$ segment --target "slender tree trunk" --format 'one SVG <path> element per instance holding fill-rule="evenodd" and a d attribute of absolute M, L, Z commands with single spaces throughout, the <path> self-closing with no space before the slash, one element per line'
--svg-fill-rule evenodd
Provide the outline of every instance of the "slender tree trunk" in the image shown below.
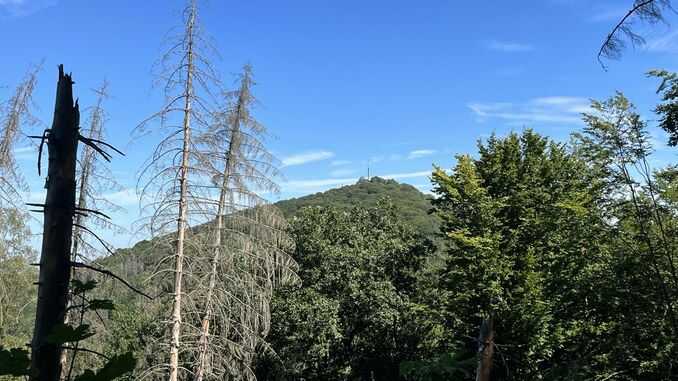
<path fill-rule="evenodd" d="M 205 371 L 208 348 L 209 350 L 210 321 L 212 313 L 212 299 L 216 285 L 218 265 L 220 259 L 222 247 L 222 239 L 223 219 L 225 212 L 226 202 L 226 198 L 228 191 L 229 181 L 234 165 L 234 157 L 239 147 L 239 117 L 241 106 L 241 102 L 238 103 L 238 114 L 235 119 L 228 150 L 226 154 L 226 159 L 225 166 L 217 211 L 216 228 L 213 245 L 214 249 L 214 254 L 212 260 L 210 278 L 206 302 L 206 308 L 201 327 L 201 335 L 199 341 L 199 358 L 197 366 L 194 372 L 196 381 L 203 381 Z"/>
<path fill-rule="evenodd" d="M 210 323 L 212 312 L 212 300 L 217 278 L 218 263 L 220 259 L 222 247 L 222 241 L 221 234 L 223 227 L 223 212 L 225 204 L 225 191 L 221 190 L 217 216 L 217 221 L 213 245 L 214 245 L 214 252 L 211 264 L 211 270 L 205 306 L 205 312 L 202 320 L 201 329 L 201 335 L 199 341 L 199 356 L 197 366 L 194 372 L 196 381 L 202 381 L 204 377 L 205 369 L 207 365 L 207 354 L 209 347 Z M 228 180 L 224 178 L 224 184 Z"/>
<path fill-rule="evenodd" d="M 493 317 L 488 317 L 482 322 L 478 339 L 479 343 L 479 354 L 476 381 L 491 381 L 491 372 L 493 363 L 494 347 L 494 321 Z"/>
<path fill-rule="evenodd" d="M 194 64 L 193 45 L 195 16 L 196 8 L 193 2 L 187 28 L 188 45 L 187 56 L 187 73 L 184 97 L 185 101 L 183 127 L 183 142 L 181 166 L 179 170 L 180 194 L 175 261 L 175 270 L 174 293 L 170 350 L 170 368 L 169 381 L 178 381 L 179 361 L 179 352 L 182 320 L 181 313 L 184 249 L 184 243 L 187 224 L 187 209 L 188 175 L 190 155 L 192 105 Z"/>
<path fill-rule="evenodd" d="M 43 237 L 38 288 L 38 298 L 35 325 L 32 342 L 32 351 L 30 381 L 58 381 L 61 373 L 60 359 L 62 350 L 60 346 L 47 341 L 55 326 L 63 323 L 65 318 L 71 270 L 71 246 L 76 184 L 75 179 L 79 121 L 79 112 L 77 101 L 74 105 L 72 88 L 73 82 L 70 75 L 65 75 L 62 64 L 59 68 L 59 75 L 53 124 L 48 138 L 49 166 L 46 184 L 47 192 L 45 204 Z"/>

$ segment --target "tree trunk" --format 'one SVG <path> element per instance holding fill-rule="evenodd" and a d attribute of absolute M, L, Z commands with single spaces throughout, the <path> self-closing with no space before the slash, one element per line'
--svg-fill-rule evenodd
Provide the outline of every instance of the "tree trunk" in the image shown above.
<path fill-rule="evenodd" d="M 494 322 L 492 317 L 488 317 L 487 319 L 484 319 L 481 325 L 478 341 L 479 341 L 479 348 L 478 350 L 479 354 L 476 381 L 491 381 L 491 372 L 493 363 L 494 345 Z"/>
<path fill-rule="evenodd" d="M 79 121 L 79 112 L 77 101 L 74 105 L 72 88 L 73 82 L 70 75 L 65 75 L 62 64 L 59 68 L 59 78 L 56 97 L 54 119 L 47 142 L 49 159 L 48 173 L 46 183 L 47 192 L 45 204 L 43 237 L 39 276 L 37 309 L 32 344 L 30 381 L 58 381 L 61 373 L 60 359 L 62 350 L 60 345 L 48 343 L 47 336 L 51 334 L 55 326 L 63 323 L 65 317 L 71 273 L 71 248 L 76 184 L 75 179 Z"/>
<path fill-rule="evenodd" d="M 212 300 L 216 284 L 217 273 L 222 247 L 222 241 L 223 219 L 225 212 L 226 200 L 229 184 L 229 179 L 233 170 L 234 164 L 234 158 L 239 147 L 239 118 L 241 102 L 238 103 L 238 114 L 235 119 L 228 151 L 226 154 L 226 160 L 217 212 L 216 227 L 213 244 L 214 250 L 214 254 L 212 260 L 210 278 L 206 302 L 206 308 L 201 327 L 201 334 L 199 342 L 199 359 L 195 373 L 195 381 L 203 381 L 207 359 L 207 353 L 209 348 L 210 322 L 212 311 Z"/>
<path fill-rule="evenodd" d="M 173 301 L 171 339 L 170 346 L 169 381 L 178 381 L 179 363 L 179 352 L 182 320 L 181 312 L 183 272 L 184 250 L 184 243 L 187 224 L 188 173 L 190 156 L 191 122 L 193 90 L 194 61 L 193 48 L 194 27 L 196 8 L 193 2 L 187 28 L 188 43 L 187 60 L 187 74 L 184 97 L 185 101 L 183 127 L 183 142 L 181 166 L 179 170 L 180 194 L 175 261 L 174 299 Z"/>
<path fill-rule="evenodd" d="M 88 185 L 92 169 L 92 163 L 94 159 L 94 150 L 86 146 L 81 162 L 82 164 L 78 187 L 78 197 L 77 208 L 81 210 L 87 208 L 87 193 Z M 75 214 L 75 222 L 73 230 L 71 258 L 75 263 L 78 260 L 80 245 L 82 238 L 83 231 L 79 226 L 83 226 L 84 218 L 83 214 Z M 62 367 L 60 381 L 67 381 L 69 377 L 68 360 L 67 351 L 62 351 L 60 362 Z M 100 139 L 101 135 L 97 121 L 92 122 L 89 138 L 94 139 Z M 71 319 L 75 320 L 77 315 L 76 311 L 71 310 L 66 315 L 64 322 L 68 324 Z M 75 360 L 75 352 L 73 352 L 71 359 L 71 369 Z M 68 299 L 67 308 L 72 304 L 72 300 Z M 97 108 L 101 108 L 101 98 L 98 103 Z"/>

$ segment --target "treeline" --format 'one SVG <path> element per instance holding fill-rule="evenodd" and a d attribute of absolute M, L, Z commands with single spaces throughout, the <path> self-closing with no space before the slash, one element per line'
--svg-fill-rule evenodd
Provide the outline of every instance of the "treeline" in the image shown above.
<path fill-rule="evenodd" d="M 529 130 L 481 140 L 476 153 L 457 156 L 455 168 L 432 171 L 433 194 L 431 213 L 442 221 L 439 236 L 434 240 L 398 213 L 398 199 L 385 199 L 375 207 L 347 209 L 321 205 L 303 208 L 290 219 L 289 233 L 295 244 L 291 257 L 297 262 L 299 281 L 275 288 L 265 340 L 257 344 L 247 372 L 230 363 L 229 379 L 384 380 L 472 380 L 486 370 L 491 380 L 670 380 L 676 378 L 676 259 L 678 219 L 678 170 L 674 165 L 651 169 L 652 140 L 646 125 L 627 98 L 620 93 L 607 100 L 593 103 L 591 112 L 583 116 L 586 127 L 563 144 Z M 110 354 L 132 351 L 139 363 L 129 379 L 139 379 L 163 361 L 157 342 L 163 335 L 168 299 L 150 302 L 109 282 L 97 291 L 118 302 L 102 319 L 98 339 L 86 341 L 88 348 Z M 153 259 L 166 253 L 151 241 L 130 250 L 101 261 L 133 279 L 150 275 Z M 3 336 L 4 345 L 15 345 L 31 331 L 4 323 L 3 328 L 18 333 Z M 658 116 L 666 123 L 673 100 L 666 91 Z M 219 356 L 238 356 L 236 347 L 222 347 Z M 155 293 L 163 290 L 157 282 L 149 287 Z M 676 88 L 670 77 L 663 90 Z M 4 299 L 19 302 L 21 293 Z M 226 280 L 219 280 L 225 292 L 230 288 Z M 17 303 L 2 306 L 19 310 Z M 82 360 L 83 367 L 97 364 Z"/>
<path fill-rule="evenodd" d="M 670 380 L 678 377 L 676 338 L 676 252 L 678 172 L 674 166 L 654 170 L 650 167 L 651 141 L 645 122 L 621 93 L 605 101 L 592 103 L 592 112 L 583 116 L 587 126 L 566 144 L 555 142 L 530 130 L 480 141 L 477 154 L 459 156 L 451 172 L 437 167 L 432 175 L 435 196 L 432 212 L 443 220 L 439 248 L 394 217 L 392 204 L 344 213 L 332 208 L 315 207 L 304 210 L 292 222 L 302 283 L 279 291 L 273 303 L 273 328 L 268 338 L 276 354 L 262 357 L 258 364 L 260 379 L 296 379 L 341 380 L 349 379 L 472 380 L 484 373 L 492 380 Z"/>
<path fill-rule="evenodd" d="M 593 103 L 583 118 L 585 127 L 561 143 L 529 130 L 479 141 L 477 152 L 457 156 L 455 167 L 432 169 L 432 199 L 383 198 L 378 204 L 347 209 L 323 204 L 296 209 L 287 219 L 261 195 L 277 191 L 278 163 L 265 146 L 266 128 L 254 119 L 253 68 L 245 65 L 234 89 L 226 89 L 209 61 L 211 48 L 201 32 L 197 3 L 192 0 L 186 5 L 181 33 L 172 40 L 159 68 L 166 102 L 134 131 L 159 138 L 141 172 L 138 192 L 146 212 L 143 224 L 152 237 L 131 249 L 115 251 L 99 235 L 103 229 L 119 229 L 106 213 L 115 207 L 100 196 L 116 185 L 104 168 L 120 152 L 105 141 L 107 85 L 102 85 L 82 122 L 72 92 L 72 78 L 61 70 L 55 124 L 67 108 L 73 133 L 70 192 L 55 198 L 53 176 L 45 182 L 52 200 L 71 200 L 73 205 L 29 204 L 34 213 L 56 213 L 69 224 L 60 225 L 62 249 L 54 250 L 45 237 L 39 259 L 29 243 L 28 216 L 22 197 L 27 185 L 14 157 L 18 142 L 39 124 L 30 111 L 39 66 L 31 70 L 0 109 L 0 379 L 100 381 L 125 380 L 668 380 L 678 379 L 678 239 L 678 166 L 652 167 L 652 141 L 647 125 L 623 93 Z M 655 111 L 671 145 L 678 143 L 678 74 L 655 70 L 662 101 Z M 47 130 L 33 138 L 40 158 L 46 154 L 51 173 L 57 173 L 52 155 L 65 146 Z M 46 264 L 57 256 L 62 264 L 59 275 L 70 282 L 54 283 Z M 50 310 L 41 309 L 52 300 L 38 297 L 38 287 L 59 299 Z M 430 201 L 430 220 L 414 211 Z M 636 2 L 644 12 L 662 10 L 647 4 Z"/>

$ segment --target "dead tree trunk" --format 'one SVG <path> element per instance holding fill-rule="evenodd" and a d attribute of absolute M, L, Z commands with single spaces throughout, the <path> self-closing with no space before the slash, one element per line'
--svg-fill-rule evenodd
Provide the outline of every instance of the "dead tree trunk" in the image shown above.
<path fill-rule="evenodd" d="M 77 209 L 81 211 L 86 210 L 88 206 L 87 197 L 89 189 L 90 178 L 93 174 L 94 168 L 95 156 L 96 152 L 93 148 L 85 145 L 81 161 L 81 165 L 78 185 L 78 196 Z M 102 104 L 107 95 L 106 91 L 107 83 L 104 83 L 97 92 L 99 96 L 91 118 L 90 124 L 89 139 L 99 140 L 102 139 L 103 117 Z M 85 213 L 77 213 L 74 218 L 74 226 L 72 240 L 72 247 L 71 258 L 72 262 L 77 262 L 81 254 L 80 250 L 81 243 L 83 239 L 83 231 L 81 227 L 85 224 Z M 67 351 L 63 351 L 60 359 L 62 370 L 61 381 L 67 381 L 69 378 L 69 372 Z M 64 320 L 67 325 L 71 319 L 75 320 L 79 312 L 74 310 L 69 310 Z M 72 353 L 71 360 L 71 364 L 70 368 L 72 369 L 75 358 L 75 352 Z M 73 303 L 72 299 L 68 303 L 69 308 Z M 75 272 L 71 275 L 74 276 Z"/>
<path fill-rule="evenodd" d="M 479 351 L 478 366 L 476 378 L 476 381 L 490 381 L 493 362 L 494 348 L 494 322 L 492 316 L 482 321 L 478 339 L 479 343 Z"/>
<path fill-rule="evenodd" d="M 202 320 L 201 329 L 201 333 L 199 341 L 199 356 L 195 376 L 195 381 L 203 381 L 207 364 L 207 356 L 209 348 L 210 322 L 213 311 L 213 299 L 217 281 L 217 277 L 218 265 L 223 247 L 222 238 L 223 221 L 225 213 L 226 203 L 226 199 L 229 187 L 229 181 L 232 171 L 234 157 L 239 147 L 238 130 L 239 126 L 236 118 L 236 120 L 228 150 L 223 180 L 219 199 L 213 245 L 214 251 L 211 266 L 210 278 L 206 300 L 205 312 Z"/>
<path fill-rule="evenodd" d="M 185 234 L 187 229 L 188 177 L 191 145 L 191 123 L 193 92 L 194 58 L 193 45 L 196 5 L 192 2 L 187 28 L 187 54 L 184 115 L 183 124 L 183 144 L 181 165 L 179 171 L 180 192 L 175 260 L 175 273 L 170 350 L 169 381 L 177 381 L 179 372 L 179 355 L 182 319 L 181 311 L 184 252 Z"/>
<path fill-rule="evenodd" d="M 75 179 L 79 121 L 79 110 L 77 102 L 73 102 L 72 77 L 64 73 L 62 64 L 59 68 L 59 77 L 52 128 L 48 130 L 47 141 L 49 160 L 48 173 L 46 183 L 47 193 L 44 208 L 44 225 L 39 277 L 37 309 L 32 344 L 30 381 L 58 381 L 61 373 L 60 359 L 62 350 L 59 344 L 48 343 L 47 338 L 56 326 L 63 323 L 65 317 L 71 273 L 71 250 L 76 184 Z"/>

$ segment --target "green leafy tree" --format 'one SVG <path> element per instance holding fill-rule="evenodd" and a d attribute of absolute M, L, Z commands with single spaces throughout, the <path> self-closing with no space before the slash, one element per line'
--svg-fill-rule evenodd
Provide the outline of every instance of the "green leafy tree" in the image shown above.
<path fill-rule="evenodd" d="M 454 340 L 459 342 L 460 354 L 488 350 L 477 339 L 481 325 L 489 327 L 491 340 L 483 344 L 494 349 L 494 357 L 490 360 L 491 379 L 539 379 L 546 369 L 572 366 L 567 348 L 573 346 L 594 328 L 588 321 L 584 298 L 595 288 L 601 265 L 605 263 L 605 252 L 602 243 L 601 217 L 595 204 L 601 189 L 584 164 L 563 145 L 556 143 L 528 130 L 520 135 L 513 133 L 502 139 L 494 136 L 479 145 L 479 158 L 475 160 L 468 156 L 459 156 L 457 164 L 450 175 L 438 167 L 433 174 L 434 191 L 438 197 L 434 199 L 434 211 L 443 219 L 442 232 L 446 238 L 445 265 L 439 274 L 438 297 L 443 300 L 441 308 Z"/>
<path fill-rule="evenodd" d="M 611 243 L 610 250 L 614 259 L 610 265 L 611 280 L 602 286 L 602 294 L 606 296 L 598 300 L 596 307 L 601 315 L 608 313 L 607 333 L 599 346 L 606 348 L 605 355 L 598 355 L 599 364 L 608 370 L 603 374 L 619 374 L 617 379 L 675 379 L 677 311 L 678 280 L 676 272 L 676 203 L 671 199 L 673 177 L 671 168 L 655 174 L 648 163 L 652 149 L 646 123 L 642 120 L 629 100 L 621 92 L 616 95 L 604 101 L 591 103 L 595 112 L 585 115 L 586 127 L 582 133 L 576 136 L 577 149 L 602 181 L 604 194 L 599 203 L 603 209 Z"/>
<path fill-rule="evenodd" d="M 416 306 L 414 300 L 417 273 L 432 252 L 431 244 L 395 218 L 395 208 L 386 202 L 375 208 L 358 208 L 348 211 L 331 208 L 311 207 L 304 209 L 292 222 L 292 234 L 296 243 L 295 258 L 300 267 L 298 274 L 302 281 L 302 286 L 288 287 L 274 298 L 272 313 L 272 327 L 269 340 L 274 353 L 259 362 L 259 379 L 289 379 L 328 380 L 363 379 L 389 380 L 398 379 L 400 362 L 413 358 L 418 349 L 411 316 Z"/>

